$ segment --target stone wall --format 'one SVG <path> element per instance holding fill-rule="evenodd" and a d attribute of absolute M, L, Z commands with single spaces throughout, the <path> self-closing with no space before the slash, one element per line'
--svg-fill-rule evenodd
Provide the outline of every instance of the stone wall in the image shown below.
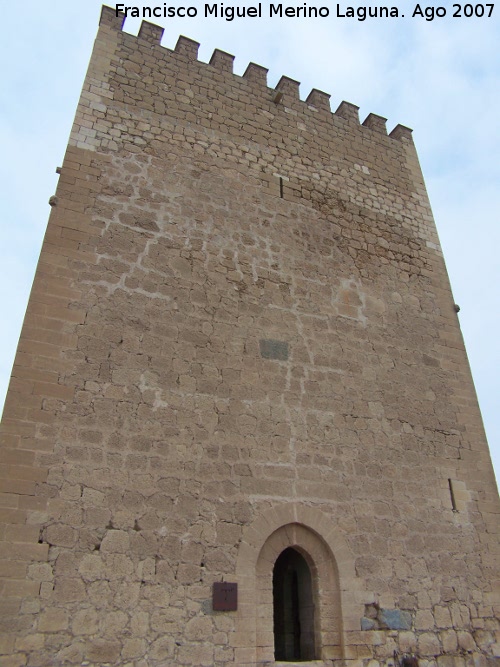
<path fill-rule="evenodd" d="M 497 578 L 498 498 L 479 412 L 443 260 L 410 131 L 399 125 L 387 136 L 384 119 L 372 114 L 360 125 L 356 106 L 343 102 L 332 115 L 327 95 L 316 90 L 301 102 L 297 82 L 284 76 L 274 91 L 266 87 L 266 69 L 251 63 L 242 78 L 232 74 L 232 56 L 216 50 L 209 65 L 196 60 L 197 44 L 181 37 L 174 52 L 160 46 L 161 29 L 144 22 L 138 37 L 122 32 L 122 19 L 105 7 L 60 177 L 14 367 L 3 420 L 0 568 L 2 586 L 0 656 L 4 667 L 86 664 L 150 666 L 273 665 L 272 565 L 283 548 L 296 547 L 309 560 L 315 584 L 317 661 L 298 664 L 403 665 L 405 656 L 417 656 L 420 666 L 486 667 L 499 654 Z M 213 612 L 211 584 L 223 580 L 239 584 L 238 611 Z"/>

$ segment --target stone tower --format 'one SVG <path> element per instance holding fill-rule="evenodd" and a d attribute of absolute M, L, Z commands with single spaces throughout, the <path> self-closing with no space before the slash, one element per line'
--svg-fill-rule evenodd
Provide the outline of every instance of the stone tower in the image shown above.
<path fill-rule="evenodd" d="M 137 37 L 122 32 L 123 17 L 105 6 L 59 181 L 14 366 L 2 427 L 0 664 L 4 667 L 77 665 L 178 666 L 336 665 L 350 667 L 489 667 L 499 654 L 497 578 L 498 498 L 480 416 L 443 259 L 410 130 L 398 125 L 388 136 L 384 118 L 371 114 L 360 125 L 357 107 L 345 102 L 332 114 L 328 95 L 315 89 L 301 102 L 296 81 L 283 76 L 275 89 L 266 87 L 266 69 L 251 62 L 242 77 L 232 74 L 233 56 L 216 49 L 208 65 L 197 60 L 198 44 L 181 36 L 174 51 L 159 46 L 163 29 L 144 21 Z"/>

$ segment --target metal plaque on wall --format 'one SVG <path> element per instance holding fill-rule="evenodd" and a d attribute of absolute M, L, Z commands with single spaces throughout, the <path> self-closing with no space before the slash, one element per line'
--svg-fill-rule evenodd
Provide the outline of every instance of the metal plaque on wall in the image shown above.
<path fill-rule="evenodd" d="M 214 611 L 233 611 L 237 610 L 237 583 L 221 582 L 214 582 L 213 587 L 212 606 Z"/>

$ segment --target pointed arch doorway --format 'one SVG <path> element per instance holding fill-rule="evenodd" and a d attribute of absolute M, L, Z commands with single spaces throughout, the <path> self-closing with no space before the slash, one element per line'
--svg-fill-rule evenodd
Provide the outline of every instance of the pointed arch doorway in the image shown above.
<path fill-rule="evenodd" d="M 304 661 L 316 659 L 314 623 L 314 604 L 312 575 L 306 560 L 296 549 L 290 547 L 281 552 L 274 565 L 273 572 L 273 616 L 275 660 L 290 661 Z"/>
<path fill-rule="evenodd" d="M 236 664 L 247 665 L 282 665 L 288 662 L 303 662 L 317 667 L 322 665 L 331 667 L 332 661 L 345 659 L 344 645 L 344 623 L 350 629 L 359 627 L 359 604 L 354 596 L 361 591 L 360 583 L 355 574 L 353 557 L 345 540 L 338 529 L 331 526 L 331 518 L 321 510 L 298 503 L 287 503 L 280 506 L 267 509 L 245 528 L 239 551 L 236 573 L 238 582 L 239 602 L 234 643 Z M 314 606 L 313 620 L 315 659 L 281 660 L 275 655 L 273 580 L 274 568 L 279 557 L 289 547 L 300 554 L 307 563 L 311 575 Z"/>

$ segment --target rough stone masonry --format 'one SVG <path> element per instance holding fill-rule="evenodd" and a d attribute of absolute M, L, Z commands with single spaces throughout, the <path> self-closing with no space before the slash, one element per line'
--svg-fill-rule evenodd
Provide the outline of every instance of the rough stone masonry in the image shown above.
<path fill-rule="evenodd" d="M 500 654 L 498 579 L 498 497 L 480 416 L 443 259 L 410 130 L 398 125 L 388 136 L 384 118 L 371 114 L 360 125 L 357 106 L 344 102 L 332 114 L 328 95 L 315 89 L 301 102 L 295 80 L 283 76 L 275 89 L 267 88 L 265 68 L 251 63 L 241 77 L 232 73 L 233 56 L 216 49 L 208 65 L 197 60 L 198 44 L 181 36 L 174 51 L 161 47 L 162 28 L 144 22 L 137 37 L 122 31 L 123 17 L 104 7 L 49 221 L 13 371 L 2 425 L 0 659 L 2 667 L 79 665 L 145 667 L 304 665 L 357 667 L 492 667 Z M 213 583 L 225 582 L 236 608 L 214 608 Z"/>

